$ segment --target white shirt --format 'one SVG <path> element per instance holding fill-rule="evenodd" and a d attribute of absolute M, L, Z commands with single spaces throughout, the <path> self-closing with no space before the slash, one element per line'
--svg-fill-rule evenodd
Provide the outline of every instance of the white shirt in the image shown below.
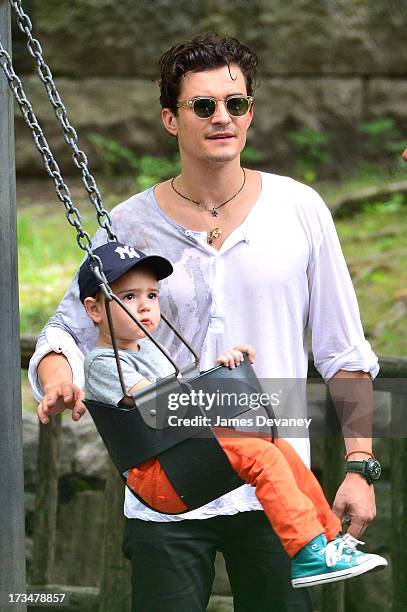
<path fill-rule="evenodd" d="M 261 173 L 262 189 L 259 198 L 240 227 L 233 231 L 218 251 L 206 243 L 206 233 L 187 230 L 166 215 L 158 205 L 152 188 L 130 198 L 112 210 L 113 230 L 121 242 L 135 246 L 148 254 L 160 254 L 172 262 L 175 273 L 160 283 L 160 303 L 162 311 L 186 337 L 201 356 L 200 367 L 202 371 L 213 366 L 218 355 L 238 343 L 250 343 L 256 347 L 257 355 L 254 367 L 258 377 L 267 385 L 269 379 L 304 380 L 307 375 L 308 353 L 307 328 L 312 329 L 312 344 L 315 366 L 327 381 L 340 369 L 370 372 L 373 379 L 379 368 L 376 357 L 364 337 L 356 298 L 330 212 L 321 198 L 313 189 L 287 177 Z M 37 400 L 42 394 L 35 369 L 43 356 L 52 351 L 65 353 L 71 365 L 75 384 L 83 388 L 83 355 L 93 347 L 97 338 L 97 331 L 79 301 L 76 277 L 63 299 L 55 315 L 50 319 L 39 338 L 36 351 L 30 363 L 29 375 Z M 125 514 L 129 517 L 159 521 L 203 518 L 261 508 L 252 488 L 246 485 L 199 509 L 179 516 L 165 516 L 145 508 L 130 493 L 126 493 Z M 179 365 L 185 365 L 192 358 L 161 322 L 156 336 L 168 349 Z M 305 438 L 289 439 L 305 463 L 309 464 L 309 441 Z M 99 230 L 92 243 L 96 246 L 108 241 L 104 231 Z M 306 400 L 298 402 L 299 410 L 305 416 Z"/>

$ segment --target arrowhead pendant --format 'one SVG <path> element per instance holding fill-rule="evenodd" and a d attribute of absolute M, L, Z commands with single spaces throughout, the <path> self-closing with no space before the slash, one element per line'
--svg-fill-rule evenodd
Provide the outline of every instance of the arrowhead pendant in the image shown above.
<path fill-rule="evenodd" d="M 210 246 L 214 241 L 214 240 L 220 236 L 222 232 L 220 228 L 218 227 L 216 227 L 208 233 L 208 239 L 207 241 Z"/>

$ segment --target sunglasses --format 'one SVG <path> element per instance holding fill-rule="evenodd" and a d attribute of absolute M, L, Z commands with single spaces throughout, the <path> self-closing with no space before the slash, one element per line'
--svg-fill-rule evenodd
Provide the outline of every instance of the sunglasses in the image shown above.
<path fill-rule="evenodd" d="M 202 96 L 179 101 L 176 105 L 176 108 L 186 106 L 192 109 L 197 118 L 204 119 L 210 118 L 215 114 L 218 102 L 223 102 L 229 115 L 233 117 L 244 116 L 250 109 L 253 103 L 254 99 L 252 96 L 246 96 L 234 95 L 226 98 L 218 100 L 212 97 L 206 97 Z"/>

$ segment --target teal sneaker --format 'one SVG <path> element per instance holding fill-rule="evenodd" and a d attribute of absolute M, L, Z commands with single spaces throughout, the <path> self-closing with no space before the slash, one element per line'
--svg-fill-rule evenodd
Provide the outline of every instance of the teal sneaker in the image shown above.
<path fill-rule="evenodd" d="M 307 587 L 347 579 L 372 570 L 380 570 L 387 566 L 387 561 L 379 555 L 364 553 L 356 549 L 358 544 L 365 544 L 349 534 L 338 536 L 327 544 L 325 534 L 320 534 L 300 550 L 292 559 L 292 586 L 296 588 Z"/>

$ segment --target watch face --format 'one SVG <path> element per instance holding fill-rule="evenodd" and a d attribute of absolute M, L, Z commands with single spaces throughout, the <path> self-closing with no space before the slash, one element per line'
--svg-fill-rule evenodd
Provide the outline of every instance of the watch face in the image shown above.
<path fill-rule="evenodd" d="M 369 477 L 373 480 L 377 480 L 380 478 L 381 472 L 381 466 L 378 460 L 374 459 L 370 459 L 368 462 L 368 467 L 367 465 Z"/>

